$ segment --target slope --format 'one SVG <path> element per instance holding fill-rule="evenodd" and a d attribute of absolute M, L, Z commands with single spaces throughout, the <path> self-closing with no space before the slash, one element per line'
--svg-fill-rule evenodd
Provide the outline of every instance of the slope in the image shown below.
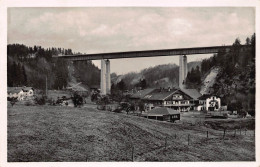
<path fill-rule="evenodd" d="M 214 126 L 217 122 L 210 124 L 210 120 L 205 124 L 200 126 L 196 125 L 167 123 L 134 116 L 103 111 L 99 111 L 93 108 L 79 108 L 47 106 L 22 106 L 15 105 L 14 107 L 8 106 L 8 162 L 27 161 L 77 161 L 81 162 L 88 161 L 132 161 L 132 157 L 137 161 L 255 161 L 255 149 L 253 131 L 251 126 L 255 121 L 251 119 L 243 120 L 243 124 L 249 123 L 247 135 L 242 134 L 234 136 L 234 124 L 240 124 L 241 120 L 233 122 L 217 123 L 219 124 L 228 125 L 225 138 L 223 141 L 223 128 L 218 128 L 215 130 L 206 126 Z M 209 138 L 205 137 L 208 130 Z M 188 138 L 190 139 L 188 144 Z"/>

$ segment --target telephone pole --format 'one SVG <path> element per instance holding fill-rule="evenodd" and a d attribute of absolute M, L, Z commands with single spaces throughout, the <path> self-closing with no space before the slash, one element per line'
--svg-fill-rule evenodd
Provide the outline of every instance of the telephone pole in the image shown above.
<path fill-rule="evenodd" d="M 47 80 L 47 74 L 46 77 L 46 90 L 45 94 L 47 98 L 47 96 L 48 92 L 47 94 L 48 89 Z"/>

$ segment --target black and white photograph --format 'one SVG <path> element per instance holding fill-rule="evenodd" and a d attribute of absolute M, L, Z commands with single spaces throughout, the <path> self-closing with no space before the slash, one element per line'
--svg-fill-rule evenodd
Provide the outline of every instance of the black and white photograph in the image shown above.
<path fill-rule="evenodd" d="M 137 162 L 237 162 L 249 163 L 253 166 L 259 166 L 257 157 L 256 130 L 257 91 L 256 86 L 256 28 L 257 7 L 251 4 L 247 6 L 164 6 L 66 6 L 17 6 L 11 5 L 6 7 L 6 39 L 4 57 L 5 71 L 0 73 L 7 78 L 2 83 L 6 88 L 2 94 L 5 101 L 1 101 L 1 108 L 5 108 L 6 116 L 5 138 L 1 136 L 1 142 L 5 139 L 6 147 L 4 152 L 6 164 L 18 164 L 26 162 L 60 162 L 83 162 L 87 164 L 91 162 L 120 162 L 138 164 Z"/>

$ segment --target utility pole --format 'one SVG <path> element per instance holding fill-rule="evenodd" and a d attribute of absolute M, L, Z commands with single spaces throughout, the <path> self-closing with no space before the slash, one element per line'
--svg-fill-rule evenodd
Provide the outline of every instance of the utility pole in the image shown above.
<path fill-rule="evenodd" d="M 47 94 L 48 89 L 47 80 L 47 74 L 46 77 L 46 90 L 45 94 L 47 98 L 47 96 L 48 92 Z"/>

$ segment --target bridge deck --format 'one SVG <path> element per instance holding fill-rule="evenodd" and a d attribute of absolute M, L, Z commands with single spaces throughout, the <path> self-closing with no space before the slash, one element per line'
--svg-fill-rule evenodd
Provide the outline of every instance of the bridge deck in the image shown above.
<path fill-rule="evenodd" d="M 155 50 L 137 51 L 121 52 L 107 53 L 87 54 L 78 55 L 78 54 L 73 55 L 53 56 L 53 58 L 62 58 L 67 59 L 73 61 L 95 60 L 106 59 L 111 59 L 130 58 L 148 57 L 167 56 L 181 55 L 200 54 L 206 54 L 217 53 L 221 50 L 225 50 L 226 52 L 230 51 L 232 46 L 212 46 L 210 47 L 205 47 L 185 48 L 171 49 L 159 50 Z M 246 45 L 245 45 L 241 45 L 241 47 L 250 47 Z"/>

